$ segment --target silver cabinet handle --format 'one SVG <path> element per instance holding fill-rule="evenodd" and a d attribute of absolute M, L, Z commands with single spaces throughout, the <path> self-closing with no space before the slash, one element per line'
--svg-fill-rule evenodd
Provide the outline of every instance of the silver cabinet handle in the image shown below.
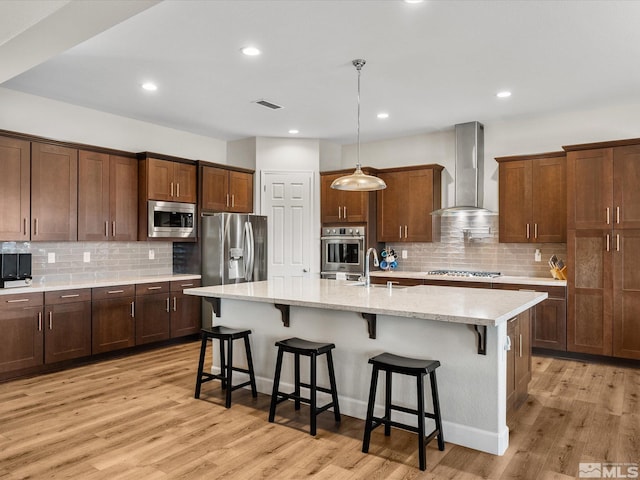
<path fill-rule="evenodd" d="M 105 237 L 108 237 L 108 221 L 105 221 Z"/>
<path fill-rule="evenodd" d="M 402 225 L 400 225 L 399 228 L 399 238 L 402 239 Z"/>
<path fill-rule="evenodd" d="M 168 296 L 166 299 L 166 312 L 169 313 L 170 311 L 170 300 Z"/>
<path fill-rule="evenodd" d="M 36 236 L 38 232 L 38 220 L 36 217 L 34 220 L 34 236 Z"/>
<path fill-rule="evenodd" d="M 343 216 L 346 221 L 347 218 L 347 207 L 345 206 L 343 206 Z"/>
<path fill-rule="evenodd" d="M 131 316 L 132 318 L 135 317 L 135 301 L 132 301 L 131 304 Z"/>
<path fill-rule="evenodd" d="M 24 235 L 27 235 L 27 219 L 25 218 L 24 217 L 23 222 Z"/>
<path fill-rule="evenodd" d="M 42 331 L 42 312 L 38 312 L 38 331 Z"/>
<path fill-rule="evenodd" d="M 177 310 L 177 300 L 175 296 L 173 298 L 173 311 L 176 312 Z"/>
<path fill-rule="evenodd" d="M 523 337 L 521 333 L 519 336 L 519 356 L 522 357 L 523 355 L 523 346 L 522 348 L 523 340 L 522 342 Z"/>
<path fill-rule="evenodd" d="M 529 239 L 530 237 L 530 227 L 528 223 L 526 225 L 526 238 Z"/>
<path fill-rule="evenodd" d="M 617 206 L 616 209 L 616 223 L 619 224 L 620 222 L 620 206 Z"/>
<path fill-rule="evenodd" d="M 114 220 L 112 223 L 112 236 L 115 237 L 116 235 L 116 223 Z"/>
<path fill-rule="evenodd" d="M 616 236 L 616 243 L 617 243 L 616 247 L 616 251 L 620 252 L 620 236 L 618 233 Z"/>
<path fill-rule="evenodd" d="M 610 224 L 610 209 L 608 206 L 606 209 L 606 223 L 609 224 Z"/>
<path fill-rule="evenodd" d="M 149 287 L 146 289 L 151 290 L 157 290 L 163 288 L 160 286 L 152 286 L 154 287 Z"/>
<path fill-rule="evenodd" d="M 182 284 L 181 287 L 193 287 L 194 284 L 193 283 L 190 283 L 186 284 Z"/>
<path fill-rule="evenodd" d="M 52 311 L 50 311 L 49 314 L 49 329 L 52 330 Z"/>
<path fill-rule="evenodd" d="M 536 222 L 534 225 L 534 238 L 538 239 L 538 226 Z"/>
<path fill-rule="evenodd" d="M 408 226 L 406 225 L 405 224 L 404 229 L 405 233 L 404 236 L 405 240 L 408 236 Z"/>
<path fill-rule="evenodd" d="M 228 193 L 226 195 L 226 206 L 229 207 L 229 199 L 230 197 Z"/>
<path fill-rule="evenodd" d="M 115 290 L 111 291 L 108 291 L 107 294 L 111 294 L 124 293 L 124 290 Z"/>
<path fill-rule="evenodd" d="M 179 199 L 180 195 L 180 185 L 179 183 L 175 184 L 177 185 L 176 189 L 177 191 L 177 195 L 176 195 Z"/>
<path fill-rule="evenodd" d="M 27 298 L 25 298 L 23 299 L 7 300 L 7 303 L 18 303 L 27 302 L 30 300 Z"/>
<path fill-rule="evenodd" d="M 610 250 L 610 236 L 608 233 L 606 236 L 606 251 L 609 252 Z"/>
<path fill-rule="evenodd" d="M 173 197 L 174 195 L 174 184 L 172 181 L 170 184 L 170 196 Z"/>
<path fill-rule="evenodd" d="M 233 193 L 231 196 L 231 206 L 234 207 L 235 207 L 235 196 Z"/>
<path fill-rule="evenodd" d="M 67 295 L 61 295 L 60 299 L 61 298 L 75 298 L 81 296 L 78 294 L 69 294 Z"/>
<path fill-rule="evenodd" d="M 340 219 L 342 218 L 341 213 L 341 206 L 339 206 L 338 209 L 338 218 Z"/>

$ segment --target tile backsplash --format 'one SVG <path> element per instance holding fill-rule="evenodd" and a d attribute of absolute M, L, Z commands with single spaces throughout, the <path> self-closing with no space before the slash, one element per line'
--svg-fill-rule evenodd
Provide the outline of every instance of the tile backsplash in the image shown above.
<path fill-rule="evenodd" d="M 493 216 L 441 217 L 434 218 L 434 241 L 430 243 L 387 243 L 386 248 L 395 250 L 398 257 L 398 271 L 424 271 L 442 269 L 485 271 L 493 271 L 508 275 L 551 277 L 548 264 L 549 258 L 554 254 L 566 261 L 567 243 L 498 243 L 498 216 Z M 541 262 L 536 262 L 534 257 L 536 249 L 541 250 Z M 407 259 L 401 259 L 402 249 L 407 251 Z"/>
<path fill-rule="evenodd" d="M 142 276 L 171 274 L 173 270 L 173 251 L 171 242 L 41 242 L 25 243 L 5 242 L 0 245 L 3 251 L 32 252 L 32 275 L 34 284 L 48 282 L 88 281 L 98 279 L 123 279 Z M 55 263 L 49 263 L 50 253 L 55 257 Z M 150 250 L 154 258 L 150 259 Z M 84 261 L 87 254 L 89 261 Z"/>

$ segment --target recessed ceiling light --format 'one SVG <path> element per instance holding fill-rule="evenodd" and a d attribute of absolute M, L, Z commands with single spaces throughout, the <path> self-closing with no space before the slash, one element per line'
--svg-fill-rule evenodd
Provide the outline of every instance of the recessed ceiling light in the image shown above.
<path fill-rule="evenodd" d="M 377 118 L 381 119 L 385 119 L 389 117 L 389 114 L 384 112 L 377 114 Z"/>
<path fill-rule="evenodd" d="M 405 3 L 412 4 L 416 4 L 421 3 L 424 1 L 422 0 L 404 0 Z"/>
<path fill-rule="evenodd" d="M 257 48 L 252 46 L 248 46 L 241 49 L 241 51 L 244 55 L 249 56 L 256 56 L 261 54 L 261 51 Z"/>
<path fill-rule="evenodd" d="M 142 84 L 142 88 L 145 90 L 150 91 L 156 91 L 158 87 L 157 86 L 157 85 L 151 82 L 146 82 Z"/>
<path fill-rule="evenodd" d="M 495 95 L 499 98 L 507 98 L 511 96 L 511 92 L 509 91 L 502 91 L 500 92 L 499 92 Z"/>
<path fill-rule="evenodd" d="M 288 133 L 291 134 L 298 134 L 299 132 L 299 130 L 295 129 L 290 129 Z"/>

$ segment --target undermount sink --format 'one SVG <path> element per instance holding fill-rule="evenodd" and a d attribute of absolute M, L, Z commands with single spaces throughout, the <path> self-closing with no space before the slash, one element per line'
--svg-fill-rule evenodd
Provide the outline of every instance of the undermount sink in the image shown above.
<path fill-rule="evenodd" d="M 394 290 L 399 289 L 404 289 L 408 287 L 407 285 L 400 285 L 394 284 L 390 287 L 386 285 L 378 284 L 371 284 L 366 288 L 386 289 L 390 289 Z M 366 287 L 366 285 L 362 282 L 354 282 L 349 285 L 351 287 Z"/>

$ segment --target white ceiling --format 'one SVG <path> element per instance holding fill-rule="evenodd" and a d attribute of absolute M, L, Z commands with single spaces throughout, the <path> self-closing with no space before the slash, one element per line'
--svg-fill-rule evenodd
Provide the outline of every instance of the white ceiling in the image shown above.
<path fill-rule="evenodd" d="M 1 86 L 225 140 L 256 136 L 286 137 L 290 128 L 298 128 L 300 137 L 325 139 L 339 143 L 355 142 L 357 74 L 351 59 L 363 58 L 368 61 L 362 72 L 362 141 L 449 129 L 455 124 L 475 120 L 486 122 L 640 98 L 640 1 L 454 1 L 428 1 L 413 5 L 397 0 L 275 0 L 231 1 L 167 0 L 157 3 L 147 0 L 147 4 L 111 20 L 112 28 L 96 27 L 94 36 L 56 54 L 4 82 Z M 15 2 L 4 0 L 0 2 L 0 32 L 5 32 L 7 14 L 23 22 L 0 37 L 0 43 L 19 40 L 23 30 L 33 34 L 46 16 L 62 7 L 88 5 L 94 2 Z M 244 57 L 239 48 L 250 44 L 258 46 L 264 53 L 258 57 Z M 29 44 L 30 52 L 55 40 L 49 24 L 38 45 Z M 252 103 L 262 98 L 286 107 L 275 112 Z M 154 94 L 140 90 L 141 83 L 154 80 L 160 88 Z M 92 13 L 76 8 L 78 26 Z M 514 93 L 510 99 L 497 99 L 495 94 L 506 88 Z M 138 3 L 115 0 L 110 5 L 130 5 Z M 385 120 L 375 118 L 383 110 L 391 116 Z M 0 47 L 0 64 L 8 61 Z"/>

